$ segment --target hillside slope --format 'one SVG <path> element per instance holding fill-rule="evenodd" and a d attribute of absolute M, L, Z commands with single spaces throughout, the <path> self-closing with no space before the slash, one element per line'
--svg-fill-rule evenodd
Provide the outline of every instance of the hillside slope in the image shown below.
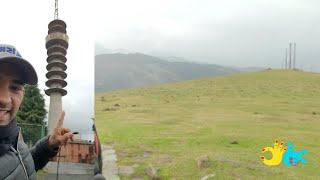
<path fill-rule="evenodd" d="M 320 123 L 320 74 L 292 71 L 272 70 L 254 73 L 232 75 L 227 77 L 206 78 L 145 88 L 117 91 L 109 93 L 100 93 L 96 95 L 96 121 L 103 143 L 113 144 L 117 152 L 120 165 L 136 165 L 135 173 L 129 177 L 123 175 L 123 178 L 146 177 L 144 170 L 150 163 L 160 168 L 160 175 L 165 179 L 198 179 L 206 175 L 214 173 L 216 179 L 316 179 L 318 175 L 319 143 L 320 135 L 319 131 Z M 306 149 L 310 152 L 303 157 L 308 160 L 308 164 L 295 167 L 287 167 L 282 164 L 272 168 L 264 165 L 260 160 L 262 146 L 271 146 L 276 138 L 286 142 L 294 142 L 294 150 L 298 151 Z M 211 161 L 210 168 L 198 169 L 195 159 L 203 155 L 208 155 Z"/>
<path fill-rule="evenodd" d="M 95 56 L 95 92 L 105 92 L 120 89 L 124 89 L 147 86 L 171 82 L 195 79 L 203 77 L 227 75 L 241 72 L 235 69 L 216 65 L 202 64 L 187 62 L 171 62 L 155 57 L 139 53 L 123 54 L 117 53 L 115 54 L 104 54 Z"/>

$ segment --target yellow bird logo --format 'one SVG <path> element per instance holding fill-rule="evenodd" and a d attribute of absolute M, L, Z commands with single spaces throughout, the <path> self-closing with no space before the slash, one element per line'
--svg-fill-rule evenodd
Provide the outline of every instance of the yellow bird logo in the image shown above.
<path fill-rule="evenodd" d="M 260 158 L 265 165 L 271 166 L 275 166 L 280 164 L 282 160 L 283 155 L 287 149 L 284 145 L 284 142 L 277 140 L 276 139 L 273 147 L 266 147 L 262 148 L 262 153 L 269 152 L 271 152 L 272 156 L 272 158 L 271 159 L 267 159 L 265 156 L 261 156 Z"/>

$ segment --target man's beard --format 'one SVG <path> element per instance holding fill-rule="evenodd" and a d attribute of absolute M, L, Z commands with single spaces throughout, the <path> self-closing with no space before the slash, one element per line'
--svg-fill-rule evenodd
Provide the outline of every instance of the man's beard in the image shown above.
<path fill-rule="evenodd" d="M 0 126 L 4 126 L 8 124 L 12 121 L 13 117 L 12 119 L 11 116 L 10 112 L 0 111 Z"/>
<path fill-rule="evenodd" d="M 14 118 L 16 114 L 16 112 L 13 116 L 12 112 L 13 114 L 13 108 L 14 107 L 10 106 L 11 107 L 5 106 L 0 103 L 0 126 L 3 126 L 9 124 Z"/>

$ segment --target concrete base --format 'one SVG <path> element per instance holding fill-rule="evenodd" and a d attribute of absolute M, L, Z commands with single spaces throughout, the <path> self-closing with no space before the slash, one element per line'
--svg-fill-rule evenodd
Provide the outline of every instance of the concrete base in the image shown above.
<path fill-rule="evenodd" d="M 73 179 L 80 180 L 86 180 L 93 179 L 94 175 L 94 165 L 90 164 L 76 163 L 64 162 L 60 162 L 59 167 L 59 171 L 58 179 L 61 180 L 75 180 Z M 57 162 L 49 162 L 45 168 L 44 167 L 42 175 L 37 177 L 38 179 L 39 180 L 56 180 L 57 174 Z"/>
<path fill-rule="evenodd" d="M 58 120 L 60 119 L 62 111 L 62 97 L 60 93 L 56 92 L 50 94 L 49 115 L 48 113 L 48 133 L 52 132 L 55 127 L 56 127 L 57 123 Z"/>

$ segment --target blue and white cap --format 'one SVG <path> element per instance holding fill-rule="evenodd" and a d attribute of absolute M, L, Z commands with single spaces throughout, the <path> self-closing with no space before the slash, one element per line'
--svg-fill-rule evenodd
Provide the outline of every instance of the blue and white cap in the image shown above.
<path fill-rule="evenodd" d="M 18 68 L 22 75 L 23 84 L 24 83 L 31 85 L 36 85 L 38 81 L 37 73 L 36 72 L 32 65 L 26 60 L 22 58 L 22 57 L 15 47 L 11 45 L 4 44 L 0 44 L 0 65 L 3 63 L 8 63 L 12 64 L 16 67 Z"/>

